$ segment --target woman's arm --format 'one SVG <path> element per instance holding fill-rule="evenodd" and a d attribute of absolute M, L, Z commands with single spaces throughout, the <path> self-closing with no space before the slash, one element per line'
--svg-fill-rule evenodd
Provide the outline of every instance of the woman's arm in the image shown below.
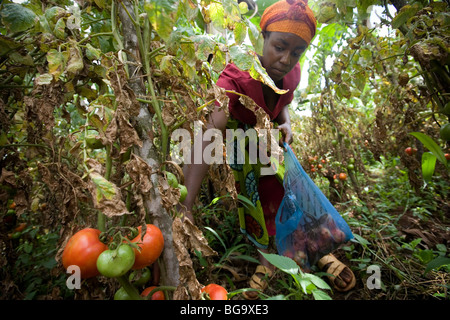
<path fill-rule="evenodd" d="M 275 120 L 278 124 L 278 129 L 281 131 L 282 135 L 282 141 L 280 141 L 280 145 L 282 146 L 283 142 L 288 142 L 286 143 L 291 144 L 293 141 L 293 137 L 290 119 L 289 110 L 289 105 L 285 105 Z"/>
<path fill-rule="evenodd" d="M 186 197 L 182 204 L 183 204 L 184 208 L 180 208 L 180 211 L 184 213 L 187 218 L 194 222 L 194 220 L 191 212 L 192 208 L 201 186 L 203 180 L 209 169 L 209 164 L 203 162 L 203 153 L 205 149 L 212 141 L 202 141 L 202 163 L 198 164 L 194 164 L 194 155 L 195 149 L 191 148 L 191 159 L 190 164 L 185 164 L 183 167 L 184 181 L 188 192 Z M 225 112 L 216 106 L 214 111 L 210 115 L 207 127 L 208 129 L 213 128 L 219 129 L 222 133 L 225 131 L 228 120 L 228 117 Z"/>

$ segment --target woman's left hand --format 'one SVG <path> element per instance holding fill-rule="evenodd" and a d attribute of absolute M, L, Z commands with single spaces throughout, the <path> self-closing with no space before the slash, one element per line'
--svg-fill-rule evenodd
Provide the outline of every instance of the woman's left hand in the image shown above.
<path fill-rule="evenodd" d="M 280 130 L 282 134 L 282 138 L 279 142 L 280 146 L 283 148 L 285 147 L 283 145 L 285 141 L 287 144 L 291 144 L 293 141 L 293 137 L 292 130 L 290 124 L 286 123 L 279 125 L 278 128 Z"/>

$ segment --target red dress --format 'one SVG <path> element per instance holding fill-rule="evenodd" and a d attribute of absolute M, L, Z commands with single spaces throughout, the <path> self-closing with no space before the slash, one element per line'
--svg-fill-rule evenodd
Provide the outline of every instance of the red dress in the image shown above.
<path fill-rule="evenodd" d="M 282 89 L 289 90 L 286 94 L 280 95 L 277 103 L 274 109 L 270 110 L 267 106 L 263 94 L 262 83 L 252 78 L 248 72 L 242 71 L 230 62 L 221 74 L 217 82 L 218 86 L 228 90 L 232 90 L 246 95 L 253 99 L 259 107 L 263 109 L 269 116 L 272 121 L 277 118 L 282 109 L 292 101 L 294 91 L 297 87 L 300 81 L 300 65 L 297 63 L 295 67 L 283 78 L 283 85 Z M 258 187 L 259 199 L 263 208 L 267 231 L 270 236 L 275 235 L 276 231 L 275 226 L 275 217 L 284 194 L 284 189 L 282 183 L 273 175 L 260 177 Z M 227 93 L 230 100 L 229 105 L 230 116 L 243 124 L 252 126 L 256 124 L 256 118 L 255 114 L 240 103 L 238 95 L 231 93 Z"/>

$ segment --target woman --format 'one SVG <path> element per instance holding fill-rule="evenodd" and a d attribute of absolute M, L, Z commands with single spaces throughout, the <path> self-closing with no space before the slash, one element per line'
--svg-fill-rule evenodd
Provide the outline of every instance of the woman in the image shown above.
<path fill-rule="evenodd" d="M 274 90 L 251 77 L 248 72 L 241 71 L 231 62 L 220 75 L 217 85 L 228 90 L 234 91 L 252 98 L 256 104 L 266 112 L 272 121 L 277 123 L 282 135 L 282 142 L 292 143 L 293 138 L 288 107 L 293 98 L 293 93 L 300 81 L 300 67 L 298 61 L 316 33 L 316 20 L 306 0 L 284 0 L 275 3 L 265 10 L 260 24 L 264 40 L 263 53 L 259 58 L 262 65 L 278 88 L 289 91 L 279 96 Z M 268 252 L 269 236 L 275 235 L 275 217 L 284 194 L 282 183 L 282 172 L 272 175 L 260 176 L 256 167 L 247 164 L 234 166 L 230 164 L 234 172 L 238 191 L 252 201 L 256 210 L 244 206 L 239 208 L 240 228 L 261 251 Z M 215 128 L 223 131 L 227 128 L 237 128 L 248 129 L 256 124 L 256 115 L 239 102 L 239 95 L 228 92 L 229 102 L 229 116 L 217 107 L 208 120 L 208 128 Z M 193 221 L 191 210 L 203 179 L 209 168 L 208 164 L 186 164 L 184 168 L 185 183 L 189 193 L 184 201 L 186 217 Z M 340 275 L 342 279 L 335 278 L 335 286 L 349 289 L 354 281 L 354 277 L 349 268 L 333 258 L 328 257 L 323 264 L 326 272 L 334 270 L 339 272 L 336 276 Z M 250 280 L 250 287 L 261 290 L 268 286 L 264 276 L 271 276 L 274 268 L 261 254 L 259 258 L 261 263 Z M 257 297 L 256 292 L 246 292 L 246 298 L 253 299 Z M 203 149 L 207 146 L 209 142 L 204 142 Z"/>

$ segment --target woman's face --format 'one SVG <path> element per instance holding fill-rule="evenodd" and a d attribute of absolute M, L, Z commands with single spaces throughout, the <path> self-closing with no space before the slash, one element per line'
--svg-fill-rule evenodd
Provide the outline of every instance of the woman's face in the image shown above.
<path fill-rule="evenodd" d="M 292 70 L 299 60 L 301 56 L 306 49 L 308 45 L 304 40 L 295 34 L 283 32 L 263 32 L 264 40 L 263 55 L 260 59 L 263 66 L 274 82 L 280 81 L 288 72 Z"/>

